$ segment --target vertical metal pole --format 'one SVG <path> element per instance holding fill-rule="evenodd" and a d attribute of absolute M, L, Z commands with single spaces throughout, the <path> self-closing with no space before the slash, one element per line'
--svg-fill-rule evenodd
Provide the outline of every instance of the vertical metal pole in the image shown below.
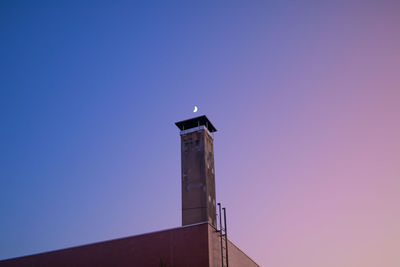
<path fill-rule="evenodd" d="M 228 259 L 228 244 L 227 229 L 226 214 L 226 208 L 223 208 L 224 214 L 224 221 L 225 237 L 226 253 L 226 265 L 227 267 L 229 266 Z"/>
<path fill-rule="evenodd" d="M 221 266 L 223 267 L 224 265 L 223 253 L 223 249 L 222 232 L 222 216 L 221 207 L 221 203 L 216 204 L 218 205 L 219 209 L 219 213 L 220 229 L 220 234 L 221 256 L 221 261 L 222 265 Z"/>

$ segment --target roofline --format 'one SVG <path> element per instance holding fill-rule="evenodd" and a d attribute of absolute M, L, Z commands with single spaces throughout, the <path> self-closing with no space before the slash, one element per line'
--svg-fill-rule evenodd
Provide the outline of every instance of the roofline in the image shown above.
<path fill-rule="evenodd" d="M 154 231 L 135 235 L 117 238 L 106 240 L 90 243 L 74 246 L 57 249 L 53 250 L 47 251 L 31 254 L 20 256 L 9 258 L 4 259 L 0 259 L 0 263 L 3 262 L 7 261 L 26 257 L 37 256 L 43 254 L 45 254 L 57 252 L 64 250 L 79 248 L 103 243 L 116 241 L 131 238 L 136 237 L 153 234 L 163 232 L 175 230 L 190 227 L 205 224 L 209 224 L 207 223 L 209 222 L 206 221 L 202 222 L 188 225 L 161 230 Z"/>

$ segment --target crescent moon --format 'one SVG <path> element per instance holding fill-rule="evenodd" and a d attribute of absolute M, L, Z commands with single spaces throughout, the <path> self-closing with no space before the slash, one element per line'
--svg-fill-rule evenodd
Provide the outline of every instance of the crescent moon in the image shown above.
<path fill-rule="evenodd" d="M 197 106 L 195 106 L 193 111 L 194 113 L 198 111 L 198 110 Z"/>

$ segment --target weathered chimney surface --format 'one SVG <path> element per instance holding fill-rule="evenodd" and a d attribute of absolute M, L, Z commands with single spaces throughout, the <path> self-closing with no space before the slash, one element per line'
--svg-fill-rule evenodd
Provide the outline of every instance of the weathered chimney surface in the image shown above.
<path fill-rule="evenodd" d="M 182 203 L 182 226 L 208 221 L 212 225 L 216 228 L 216 205 L 215 182 L 214 162 L 213 141 L 213 137 L 212 132 L 216 132 L 216 129 L 205 115 L 176 123 L 177 127 L 181 130 L 181 161 Z"/>

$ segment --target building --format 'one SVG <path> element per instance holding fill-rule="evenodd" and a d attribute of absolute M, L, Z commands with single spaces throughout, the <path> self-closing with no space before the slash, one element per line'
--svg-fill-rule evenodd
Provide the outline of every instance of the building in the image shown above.
<path fill-rule="evenodd" d="M 219 205 L 219 215 L 217 220 L 217 208 L 215 189 L 214 156 L 213 147 L 213 133 L 216 129 L 206 116 L 198 117 L 175 123 L 180 130 L 181 142 L 181 159 L 182 171 L 181 175 L 182 187 L 182 227 L 107 241 L 21 257 L 0 261 L 0 267 L 12 266 L 125 266 L 151 267 L 156 266 L 183 267 L 187 266 L 196 267 L 217 267 L 221 266 L 242 267 L 248 267 L 259 266 L 227 238 L 226 219 L 222 220 L 221 206 Z"/>

